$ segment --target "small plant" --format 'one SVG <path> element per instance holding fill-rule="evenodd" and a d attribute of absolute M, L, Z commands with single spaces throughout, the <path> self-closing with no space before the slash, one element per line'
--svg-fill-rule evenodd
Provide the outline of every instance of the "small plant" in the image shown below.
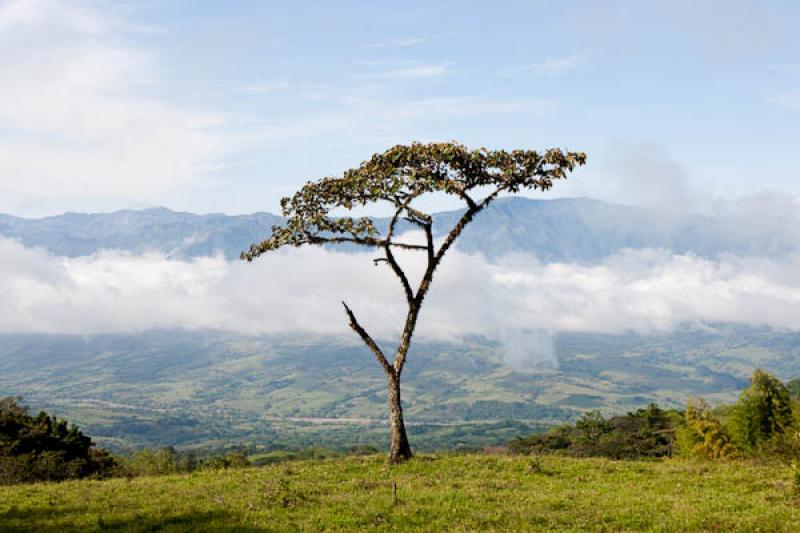
<path fill-rule="evenodd" d="M 543 469 L 540 458 L 534 458 L 529 461 L 528 471 L 535 474 L 542 473 Z"/>
<path fill-rule="evenodd" d="M 792 487 L 796 495 L 800 495 L 800 465 L 797 460 L 791 460 L 790 466 L 792 473 L 791 484 L 792 482 Z"/>

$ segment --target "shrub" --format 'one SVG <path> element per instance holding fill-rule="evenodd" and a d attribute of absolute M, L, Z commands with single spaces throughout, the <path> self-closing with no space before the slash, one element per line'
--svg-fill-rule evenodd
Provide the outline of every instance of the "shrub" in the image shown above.
<path fill-rule="evenodd" d="M 718 418 L 713 412 L 705 401 L 689 399 L 685 413 L 685 432 L 680 439 L 683 455 L 714 460 L 731 458 L 735 455 L 736 449 L 729 434 Z"/>
<path fill-rule="evenodd" d="M 116 466 L 115 461 L 105 451 L 94 448 L 91 439 L 83 434 L 77 427 L 44 412 L 41 412 L 35 416 L 30 415 L 27 407 L 20 405 L 19 398 L 0 399 L 0 483 L 5 484 L 40 481 L 55 481 L 92 476 L 103 477 L 110 475 Z"/>
<path fill-rule="evenodd" d="M 513 453 L 541 453 L 545 452 L 579 456 L 601 456 L 616 459 L 630 459 L 667 456 L 671 455 L 675 439 L 673 419 L 668 412 L 651 403 L 648 407 L 627 414 L 606 419 L 597 411 L 588 412 L 581 416 L 574 426 L 566 425 L 552 429 L 546 433 L 516 439 L 509 444 L 509 450 Z"/>

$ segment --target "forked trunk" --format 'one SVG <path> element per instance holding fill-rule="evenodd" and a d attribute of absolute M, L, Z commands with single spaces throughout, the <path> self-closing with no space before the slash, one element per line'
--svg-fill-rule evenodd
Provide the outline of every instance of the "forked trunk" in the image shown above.
<path fill-rule="evenodd" d="M 390 416 L 391 432 L 391 442 L 388 461 L 392 464 L 396 464 L 412 457 L 412 452 L 408 440 L 404 424 L 400 393 L 400 377 L 395 375 L 390 375 L 388 381 L 388 400 Z"/>

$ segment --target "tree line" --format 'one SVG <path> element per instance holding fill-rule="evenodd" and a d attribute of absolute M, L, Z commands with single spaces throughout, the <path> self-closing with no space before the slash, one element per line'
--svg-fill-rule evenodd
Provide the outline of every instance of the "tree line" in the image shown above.
<path fill-rule="evenodd" d="M 26 406 L 22 405 L 20 398 L 2 398 L 0 402 L 0 485 L 48 481 L 62 481 L 72 479 L 105 479 L 113 477 L 129 477 L 189 472 L 205 469 L 235 468 L 252 465 L 246 453 L 236 450 L 220 453 L 199 453 L 188 451 L 180 451 L 170 446 L 154 449 L 142 449 L 128 455 L 113 455 L 104 449 L 96 447 L 93 441 L 76 426 L 43 411 L 33 415 Z"/>
<path fill-rule="evenodd" d="M 759 458 L 776 459 L 798 462 L 800 456 L 800 378 L 785 384 L 768 372 L 758 369 L 753 374 L 749 385 L 741 394 L 737 402 L 712 408 L 704 399 L 690 398 L 684 410 L 660 408 L 656 403 L 626 414 L 606 418 L 598 411 L 591 411 L 584 414 L 573 424 L 560 425 L 545 432 L 517 438 L 509 443 L 509 449 L 514 453 L 552 453 L 582 457 L 597 456 L 618 459 L 640 459 L 666 457 L 718 460 L 741 458 Z"/>

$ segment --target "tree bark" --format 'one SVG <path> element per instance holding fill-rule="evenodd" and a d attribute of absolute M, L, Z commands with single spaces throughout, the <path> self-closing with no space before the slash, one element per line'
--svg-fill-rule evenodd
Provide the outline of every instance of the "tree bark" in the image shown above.
<path fill-rule="evenodd" d="M 412 457 L 412 452 L 408 440 L 404 424 L 400 392 L 400 377 L 396 373 L 391 372 L 388 377 L 388 400 L 390 416 L 391 434 L 391 442 L 388 460 L 392 464 L 396 464 Z"/>

